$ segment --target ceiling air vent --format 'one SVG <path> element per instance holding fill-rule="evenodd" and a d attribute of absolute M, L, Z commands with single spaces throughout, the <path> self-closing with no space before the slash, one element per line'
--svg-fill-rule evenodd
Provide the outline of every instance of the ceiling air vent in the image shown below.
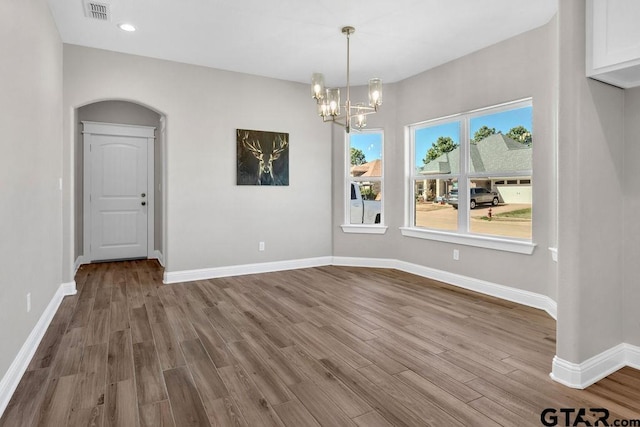
<path fill-rule="evenodd" d="M 92 1 L 85 1 L 85 15 L 90 18 L 106 21 L 110 20 L 109 4 Z"/>

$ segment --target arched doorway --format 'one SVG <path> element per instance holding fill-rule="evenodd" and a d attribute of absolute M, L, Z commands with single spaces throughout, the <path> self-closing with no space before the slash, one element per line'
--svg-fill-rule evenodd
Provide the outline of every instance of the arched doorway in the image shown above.
<path fill-rule="evenodd" d="M 85 164 L 83 122 L 94 122 L 147 127 L 155 129 L 153 145 L 151 155 L 153 161 L 149 166 L 150 181 L 154 186 L 147 188 L 150 194 L 145 198 L 153 200 L 153 206 L 148 206 L 153 222 L 149 230 L 150 245 L 149 250 L 145 255 L 149 258 L 157 258 L 163 265 L 164 261 L 165 235 L 163 226 L 165 217 L 164 210 L 165 203 L 164 188 L 164 162 L 166 138 L 165 127 L 166 120 L 163 115 L 141 104 L 124 100 L 105 100 L 84 105 L 75 109 L 74 130 L 75 134 L 74 155 L 74 227 L 75 267 L 92 261 L 91 257 L 87 256 L 90 252 L 87 247 L 86 211 Z"/>

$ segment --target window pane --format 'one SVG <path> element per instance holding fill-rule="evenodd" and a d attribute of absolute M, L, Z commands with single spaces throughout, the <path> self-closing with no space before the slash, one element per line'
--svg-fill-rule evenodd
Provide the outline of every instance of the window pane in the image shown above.
<path fill-rule="evenodd" d="M 532 209 L 532 187 L 530 174 L 532 169 L 532 106 L 521 108 L 470 118 L 469 172 L 487 174 L 484 178 L 474 178 L 469 180 L 470 195 L 469 204 L 469 231 L 475 233 L 526 239 L 532 239 L 531 213 Z M 480 194 L 482 189 L 488 190 L 491 194 Z M 525 172 L 523 176 L 512 175 Z"/>
<path fill-rule="evenodd" d="M 517 179 L 508 180 L 487 178 L 488 179 L 473 179 L 469 181 L 470 193 L 470 207 L 469 216 L 470 232 L 475 233 L 526 239 L 532 239 L 532 187 L 530 177 L 525 176 L 519 178 L 521 183 L 529 180 L 529 184 L 511 184 L 510 182 L 518 182 Z M 480 189 L 490 191 L 482 194 Z"/>
<path fill-rule="evenodd" d="M 414 181 L 416 198 L 414 206 L 415 206 L 415 226 L 441 230 L 457 230 L 458 215 L 457 206 L 457 190 L 454 186 L 455 182 L 451 179 L 425 179 Z"/>
<path fill-rule="evenodd" d="M 414 136 L 415 146 L 415 151 L 414 168 L 416 175 L 433 175 L 458 174 L 460 171 L 460 157 L 459 153 L 460 133 L 460 122 L 452 122 L 439 125 L 426 127 L 415 130 Z"/>
<path fill-rule="evenodd" d="M 350 201 L 350 224 L 376 224 L 381 222 L 382 193 L 381 188 L 381 181 L 370 181 L 366 182 L 352 182 L 350 185 L 351 200 Z"/>
<path fill-rule="evenodd" d="M 382 133 L 369 133 L 363 132 L 361 133 L 351 133 L 349 137 L 350 145 L 350 177 L 382 177 Z"/>
<path fill-rule="evenodd" d="M 470 138 L 469 161 L 469 173 L 502 172 L 523 172 L 532 170 L 532 106 L 476 117 L 470 120 Z"/>

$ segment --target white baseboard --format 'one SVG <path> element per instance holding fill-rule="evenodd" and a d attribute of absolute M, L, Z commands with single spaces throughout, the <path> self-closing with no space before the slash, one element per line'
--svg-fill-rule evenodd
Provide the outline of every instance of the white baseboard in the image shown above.
<path fill-rule="evenodd" d="M 332 257 L 318 257 L 305 259 L 281 261 L 220 267 L 164 273 L 163 283 L 167 284 L 224 277 L 280 271 L 330 265 Z"/>
<path fill-rule="evenodd" d="M 332 260 L 332 265 L 340 266 L 359 267 L 378 268 L 382 268 L 397 269 L 398 263 L 399 261 L 394 259 L 374 258 L 341 257 L 336 257 L 334 256 Z"/>
<path fill-rule="evenodd" d="M 392 268 L 427 278 L 439 281 L 473 291 L 503 299 L 546 311 L 552 318 L 557 319 L 557 304 L 548 296 L 493 283 L 453 273 L 402 261 L 389 259 L 356 258 L 346 257 L 334 257 L 334 265 L 386 268 Z"/>
<path fill-rule="evenodd" d="M 625 366 L 629 366 L 640 370 L 640 347 L 622 343 L 582 362 L 578 364 L 567 361 L 555 356 L 553 360 L 553 367 L 550 375 L 553 380 L 571 388 L 583 389 L 591 385 L 621 368 Z"/>
<path fill-rule="evenodd" d="M 0 417 L 1 417 L 27 368 L 40 343 L 64 296 L 77 294 L 75 282 L 61 284 L 42 314 L 4 376 L 0 381 Z"/>
<path fill-rule="evenodd" d="M 77 292 L 76 283 L 75 281 L 71 281 L 73 282 L 63 283 L 61 286 L 62 292 L 62 296 L 69 296 L 76 295 Z"/>

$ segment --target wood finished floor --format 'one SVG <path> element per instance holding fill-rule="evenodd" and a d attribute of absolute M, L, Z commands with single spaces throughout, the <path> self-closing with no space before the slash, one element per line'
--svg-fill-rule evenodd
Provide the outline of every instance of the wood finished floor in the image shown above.
<path fill-rule="evenodd" d="M 540 412 L 545 408 L 608 408 L 612 419 L 639 419 L 640 373 L 627 367 L 583 391 L 569 389 L 548 379 L 555 348 L 555 322 L 546 313 L 393 270 L 328 267 L 165 285 L 161 283 L 162 271 L 153 260 L 84 265 L 76 275 L 78 294 L 64 299 L 0 422 L 0 426 L 274 426 L 469 426 L 540 426 Z M 595 422 L 590 412 L 585 418 Z"/>

